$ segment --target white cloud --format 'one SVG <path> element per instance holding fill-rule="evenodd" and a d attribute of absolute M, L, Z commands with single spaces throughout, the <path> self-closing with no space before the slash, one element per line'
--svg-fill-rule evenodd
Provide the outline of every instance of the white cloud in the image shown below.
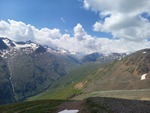
<path fill-rule="evenodd" d="M 102 30 L 101 27 L 102 29 L 102 24 L 100 22 L 96 22 L 93 26 L 93 30 L 96 31 L 102 31 Z"/>
<path fill-rule="evenodd" d="M 35 28 L 33 26 L 24 24 L 23 22 L 17 22 L 13 20 L 8 20 L 8 22 L 6 22 L 2 20 L 0 22 L 0 36 L 3 37 L 9 37 L 14 40 L 21 41 L 30 40 L 34 40 L 34 34 L 33 32 Z"/>
<path fill-rule="evenodd" d="M 139 41 L 144 40 L 150 37 L 150 31 L 149 33 L 150 25 L 150 21 L 146 18 L 140 15 L 143 13 L 145 13 L 150 14 L 150 1 L 148 0 L 84 0 L 84 6 L 86 9 L 90 9 L 94 11 L 96 11 L 100 13 L 100 18 L 102 18 L 105 20 L 102 22 L 95 22 L 94 26 L 93 24 L 93 29 L 94 31 L 107 32 L 111 32 L 113 36 L 118 38 L 123 39 L 130 41 L 135 41 L 135 42 Z"/>
<path fill-rule="evenodd" d="M 78 39 L 79 40 L 83 40 L 85 35 L 87 35 L 87 34 L 80 23 L 78 23 L 77 26 L 74 27 L 74 37 Z"/>
<path fill-rule="evenodd" d="M 46 28 L 38 29 L 31 25 L 23 23 L 24 22 L 19 22 L 12 20 L 8 20 L 8 22 L 0 20 L 0 37 L 7 37 L 13 40 L 18 41 L 24 41 L 31 40 L 41 44 L 46 44 L 50 46 L 51 47 L 57 47 L 66 49 L 71 51 L 72 52 L 79 52 L 87 54 L 89 53 L 96 52 L 108 53 L 115 52 L 130 52 L 141 49 L 150 47 L 150 43 L 148 41 L 144 40 L 143 40 L 139 43 L 133 41 L 129 41 L 122 38 L 123 39 L 116 39 L 100 38 L 94 37 L 88 34 L 79 22 L 74 28 L 74 33 L 72 37 L 71 34 L 64 34 L 60 33 L 60 30 L 56 28 L 52 29 Z M 99 30 L 99 25 L 98 28 Z"/>

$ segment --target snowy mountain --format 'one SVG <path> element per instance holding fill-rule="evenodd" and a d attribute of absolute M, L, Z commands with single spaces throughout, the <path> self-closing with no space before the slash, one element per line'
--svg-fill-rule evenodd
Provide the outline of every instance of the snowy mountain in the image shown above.
<path fill-rule="evenodd" d="M 129 54 L 125 53 L 116 53 L 104 54 L 96 52 L 85 56 L 82 58 L 82 62 L 85 62 L 83 63 L 88 62 L 94 62 L 101 63 L 105 63 L 113 61 L 117 59 L 120 60 Z"/>
<path fill-rule="evenodd" d="M 24 42 L 16 42 L 6 38 L 0 38 L 0 104 L 5 103 L 22 100 L 23 99 L 29 96 L 37 94 L 43 91 L 48 87 L 56 80 L 65 75 L 70 69 L 79 65 L 78 61 L 67 53 L 66 53 L 61 50 L 59 50 L 44 46 L 34 43 L 30 41 Z M 4 87 L 8 89 L 5 91 L 3 90 Z"/>
<path fill-rule="evenodd" d="M 32 42 L 31 41 L 23 42 L 16 42 L 11 40 L 7 38 L 0 38 L 0 56 L 3 57 L 4 57 L 8 54 L 16 53 L 16 51 L 19 51 L 20 53 L 21 55 L 21 53 L 30 54 L 36 51 L 37 52 L 41 53 L 44 52 L 55 53 L 59 54 L 63 54 L 68 53 L 62 50 L 59 50 L 55 49 L 45 46 L 40 45 Z"/>

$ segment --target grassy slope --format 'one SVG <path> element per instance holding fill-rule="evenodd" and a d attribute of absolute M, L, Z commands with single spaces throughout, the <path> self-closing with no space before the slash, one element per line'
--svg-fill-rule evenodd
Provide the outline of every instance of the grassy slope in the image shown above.
<path fill-rule="evenodd" d="M 75 70 L 71 71 L 71 73 L 70 73 L 64 77 L 58 80 L 50 87 L 49 88 L 49 89 L 42 93 L 38 95 L 28 98 L 28 100 L 33 100 L 50 99 L 67 99 L 72 96 L 77 94 L 82 93 L 82 87 L 81 89 L 75 88 L 74 87 L 77 83 L 82 82 L 86 80 L 87 76 L 95 74 L 96 70 L 98 70 L 99 64 L 88 64 L 83 66 L 82 66 Z"/>
<path fill-rule="evenodd" d="M 36 101 L 30 102 L 18 103 L 5 105 L 1 105 L 0 108 L 0 113 L 52 113 L 57 110 L 57 106 L 58 106 L 64 102 L 66 101 L 62 100 L 44 100 L 42 101 Z"/>
<path fill-rule="evenodd" d="M 73 99 L 77 100 L 81 100 L 85 99 L 89 97 L 106 97 L 121 98 L 125 99 L 138 100 L 150 100 L 150 94 L 149 96 L 150 92 L 150 89 L 140 89 L 138 90 L 119 90 L 103 91 L 99 91 L 90 93 L 82 94 L 73 98 Z"/>

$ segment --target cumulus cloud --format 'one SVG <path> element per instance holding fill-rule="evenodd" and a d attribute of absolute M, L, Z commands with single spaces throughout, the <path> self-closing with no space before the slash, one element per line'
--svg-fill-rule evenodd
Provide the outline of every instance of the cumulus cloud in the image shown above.
<path fill-rule="evenodd" d="M 150 37 L 150 31 L 149 33 L 150 25 L 150 21 L 145 17 L 141 16 L 143 13 L 150 14 L 149 9 L 150 11 L 150 1 L 146 0 L 84 0 L 84 6 L 86 9 L 90 9 L 94 11 L 99 12 L 100 18 L 104 18 L 104 21 L 98 22 L 100 21 L 95 22 L 95 23 L 93 26 L 93 30 L 95 31 L 106 32 L 110 32 L 116 38 L 124 39 L 130 41 L 140 42 L 141 40 L 145 40 Z"/>
<path fill-rule="evenodd" d="M 33 32 L 35 28 L 33 26 L 24 24 L 23 22 L 19 22 L 12 20 L 8 20 L 8 22 L 6 22 L 2 20 L 0 22 L 0 36 L 3 37 L 9 37 L 15 40 L 20 41 L 30 40 L 34 40 L 34 34 Z"/>
<path fill-rule="evenodd" d="M 74 37 L 78 39 L 79 40 L 83 40 L 85 35 L 87 35 L 87 34 L 80 23 L 78 23 L 77 26 L 74 27 Z"/>
<path fill-rule="evenodd" d="M 67 34 L 62 34 L 60 30 L 56 28 L 52 29 L 46 28 L 38 29 L 35 27 L 29 24 L 26 24 L 22 22 L 19 22 L 12 20 L 5 21 L 1 20 L 0 23 L 0 37 L 6 37 L 16 41 L 26 41 L 31 40 L 40 44 L 45 45 L 45 44 L 51 47 L 54 47 L 66 49 L 72 52 L 78 52 L 84 54 L 88 54 L 94 52 L 108 53 L 117 52 L 130 52 L 141 49 L 150 47 L 150 43 L 148 41 L 144 40 L 143 40 L 139 43 L 132 41 L 128 41 L 122 38 L 123 39 L 111 39 L 99 37 L 94 37 L 90 35 L 84 30 L 83 26 L 79 23 L 73 28 L 74 32 L 73 36 L 72 34 L 65 33 Z M 95 30 L 99 30 L 101 28 L 101 24 L 100 27 L 98 21 L 97 29 Z"/>

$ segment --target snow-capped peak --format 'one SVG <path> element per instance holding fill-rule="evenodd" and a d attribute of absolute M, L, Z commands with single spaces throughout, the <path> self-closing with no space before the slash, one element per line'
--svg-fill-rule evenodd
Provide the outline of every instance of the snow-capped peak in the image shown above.
<path fill-rule="evenodd" d="M 8 48 L 12 49 L 11 48 L 19 49 L 24 48 L 33 48 L 31 49 L 36 50 L 39 46 L 39 45 L 34 43 L 30 41 L 24 42 L 16 42 L 11 40 L 7 38 L 1 38 L 2 40 L 8 47 Z"/>

